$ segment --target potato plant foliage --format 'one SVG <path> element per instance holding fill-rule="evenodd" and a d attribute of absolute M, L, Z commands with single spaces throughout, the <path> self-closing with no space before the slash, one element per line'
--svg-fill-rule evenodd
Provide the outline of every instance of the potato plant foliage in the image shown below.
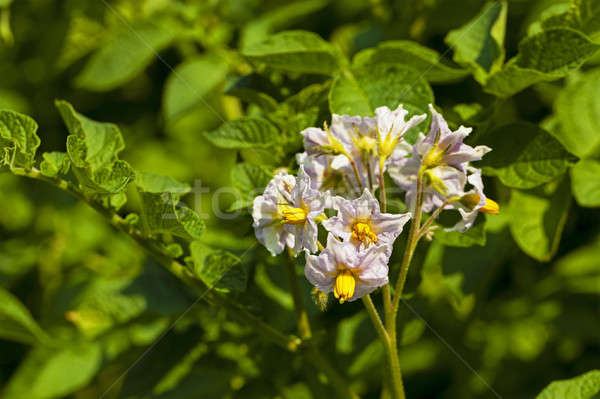
<path fill-rule="evenodd" d="M 24 1 L 0 0 L 0 397 L 5 399 L 100 398 L 287 398 L 488 398 L 591 399 L 600 397 L 599 297 L 600 293 L 600 45 L 600 0 L 292 0 L 46 0 Z M 406 111 L 402 132 L 383 131 L 386 116 Z M 360 216 L 349 226 L 344 212 L 362 212 L 357 197 L 368 201 L 373 222 Z M 461 181 L 460 193 L 450 199 L 450 179 L 433 172 L 440 166 Z M 438 148 L 446 134 L 468 131 L 454 148 Z M 413 176 L 398 166 L 412 156 L 422 163 Z M 469 160 L 449 161 L 458 148 L 470 150 Z M 314 189 L 315 167 L 320 168 L 318 188 Z M 434 207 L 429 196 L 444 194 Z"/>

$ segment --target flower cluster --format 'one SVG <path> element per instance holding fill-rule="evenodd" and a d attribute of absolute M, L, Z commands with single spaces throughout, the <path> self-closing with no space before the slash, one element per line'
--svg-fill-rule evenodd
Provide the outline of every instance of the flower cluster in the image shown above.
<path fill-rule="evenodd" d="M 451 230 L 464 231 L 471 227 L 479 212 L 495 213 L 499 211 L 498 205 L 484 195 L 480 169 L 471 166 L 471 162 L 479 160 L 491 149 L 485 146 L 471 147 L 463 142 L 472 129 L 461 126 L 453 132 L 442 116 L 430 104 L 431 124 L 427 135 L 421 133 L 413 146 L 405 142 L 404 135 L 427 118 L 426 114 L 408 117 L 408 113 L 401 104 L 395 111 L 385 107 L 376 108 L 375 117 L 333 115 L 330 127 L 325 125 L 323 129 L 312 127 L 300 132 L 304 138 L 305 152 L 296 155 L 299 166 L 297 177 L 281 171 L 270 181 L 263 194 L 254 200 L 253 211 L 254 227 L 258 240 L 274 255 L 281 253 L 287 245 L 295 256 L 304 251 L 306 255 L 305 276 L 320 291 L 327 293 L 332 291 L 340 303 L 355 300 L 388 283 L 388 264 L 394 242 L 416 211 L 432 212 L 453 209 L 460 213 L 461 219 Z M 385 193 L 383 185 L 385 172 L 406 193 L 405 199 L 409 212 L 402 214 L 387 214 L 373 194 L 377 191 Z M 319 223 L 327 232 L 327 242 L 324 248 L 318 241 Z M 335 215 L 328 218 L 324 210 L 335 211 Z"/>

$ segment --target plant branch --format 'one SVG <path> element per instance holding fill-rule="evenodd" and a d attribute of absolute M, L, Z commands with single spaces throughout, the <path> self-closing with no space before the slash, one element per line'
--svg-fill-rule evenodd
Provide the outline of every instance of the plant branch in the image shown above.
<path fill-rule="evenodd" d="M 427 233 L 427 230 L 430 226 L 444 209 L 446 205 L 447 205 L 451 202 L 448 198 L 439 208 L 437 208 L 425 222 L 420 229 L 417 234 L 419 239 Z"/>
<path fill-rule="evenodd" d="M 349 161 L 352 167 L 355 177 L 357 181 L 358 193 L 360 195 L 362 191 L 362 184 L 359 173 L 357 168 L 356 163 L 352 157 L 346 151 L 344 154 Z"/>
<path fill-rule="evenodd" d="M 422 208 L 422 200 L 423 192 L 422 185 L 424 169 L 422 168 L 418 171 L 417 182 L 417 194 L 416 203 L 410 230 L 406 245 L 398 278 L 396 284 L 395 291 L 392 303 L 393 312 L 396 318 L 400 300 L 406 280 L 409 266 L 415 249 L 418 243 Z"/>
<path fill-rule="evenodd" d="M 17 175 L 49 183 L 83 201 L 107 219 L 116 228 L 131 237 L 146 250 L 162 265 L 189 287 L 205 301 L 223 306 L 239 318 L 253 325 L 269 340 L 287 350 L 294 352 L 299 349 L 299 338 L 288 337 L 283 334 L 248 312 L 236 306 L 223 296 L 214 292 L 202 282 L 192 276 L 189 270 L 183 265 L 167 255 L 151 240 L 145 237 L 123 218 L 100 204 L 94 199 L 71 183 L 58 177 L 49 177 L 44 175 L 37 169 L 27 170 L 15 167 L 12 172 Z"/>
<path fill-rule="evenodd" d="M 362 301 L 377 332 L 379 337 L 383 344 L 386 352 L 389 371 L 391 378 L 391 382 L 392 390 L 396 399 L 405 399 L 405 395 L 402 380 L 400 367 L 396 348 L 392 346 L 390 337 L 383 324 L 379 315 L 369 294 L 362 297 Z"/>
<path fill-rule="evenodd" d="M 379 166 L 379 175 L 380 193 L 380 197 L 382 212 L 384 213 L 386 212 L 387 204 L 386 192 L 384 175 L 383 171 L 383 167 L 385 162 L 380 161 Z"/>

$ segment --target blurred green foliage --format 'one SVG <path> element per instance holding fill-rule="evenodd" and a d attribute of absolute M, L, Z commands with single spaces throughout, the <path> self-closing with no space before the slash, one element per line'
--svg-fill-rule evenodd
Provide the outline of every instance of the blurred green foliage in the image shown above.
<path fill-rule="evenodd" d="M 237 320 L 225 309 L 202 302 L 133 240 L 84 203 L 88 201 L 120 215 L 125 229 L 138 229 L 164 257 L 186 264 L 186 272 L 220 293 L 288 335 L 295 330 L 292 302 L 282 261 L 256 246 L 247 206 L 277 168 L 293 166 L 302 144 L 299 130 L 328 121 L 331 113 L 370 115 L 377 106 L 403 104 L 412 112 L 421 112 L 433 101 L 455 125 L 474 126 L 471 142 L 495 148 L 481 163 L 489 190 L 501 205 L 502 214 L 482 219 L 465 235 L 439 232 L 434 242 L 420 246 L 408 278 L 406 306 L 401 307 L 401 358 L 408 398 L 575 398 L 590 399 L 600 391 L 600 349 L 598 329 L 600 282 L 600 147 L 600 2 L 593 0 L 516 0 L 483 2 L 479 0 L 301 0 L 290 2 L 267 0 L 33 0 L 0 2 L 0 121 L 1 171 L 19 173 L 37 164 L 45 179 L 63 178 L 79 190 L 79 200 L 48 184 L 5 173 L 0 174 L 0 388 L 2 398 L 321 398 L 333 395 L 325 377 L 300 357 L 262 340 L 251 324 Z M 310 285 L 301 278 L 305 301 L 314 326 L 316 344 L 361 396 L 369 398 L 380 395 L 384 352 L 359 304 L 330 305 L 324 313 L 310 300 Z M 403 242 L 395 248 L 391 274 L 396 276 Z M 399 210 L 404 205 L 393 196 L 388 202 Z"/>

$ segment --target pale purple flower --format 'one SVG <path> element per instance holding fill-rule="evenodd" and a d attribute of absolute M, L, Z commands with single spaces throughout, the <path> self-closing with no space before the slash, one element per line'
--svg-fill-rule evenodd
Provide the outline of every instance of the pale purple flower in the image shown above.
<path fill-rule="evenodd" d="M 453 201 L 451 205 L 458 210 L 462 218 L 454 227 L 445 230 L 463 232 L 467 230 L 472 226 L 480 212 L 494 214 L 499 213 L 499 207 L 496 202 L 486 197 L 483 191 L 484 188 L 481 176 L 481 170 L 473 167 L 467 167 L 468 177 L 468 182 L 473 188 L 467 192 L 457 201 Z"/>
<path fill-rule="evenodd" d="M 413 157 L 417 156 L 426 167 L 433 167 L 441 165 L 450 165 L 464 172 L 467 163 L 480 160 L 488 152 L 492 150 L 486 146 L 480 146 L 472 147 L 463 143 L 463 141 L 470 133 L 472 129 L 467 127 L 461 126 L 455 131 L 451 130 L 442 115 L 436 111 L 430 103 L 429 108 L 432 115 L 430 130 L 426 137 L 421 133 L 413 148 Z"/>
<path fill-rule="evenodd" d="M 429 212 L 443 205 L 446 199 L 461 197 L 464 193 L 463 189 L 467 181 L 467 175 L 459 170 L 449 166 L 439 166 L 424 171 L 422 190 L 422 211 Z M 398 168 L 393 167 L 389 169 L 389 174 L 397 185 L 406 192 L 405 202 L 408 209 L 413 213 L 416 206 L 417 182 L 417 175 L 421 163 L 415 162 L 413 158 L 408 158 L 402 167 Z"/>
<path fill-rule="evenodd" d="M 274 256 L 282 252 L 286 245 L 290 247 L 294 247 L 294 236 L 287 230 L 282 222 L 282 215 L 280 211 L 280 204 L 291 202 L 291 193 L 296 183 L 296 178 L 283 171 L 275 175 L 265 189 L 263 195 L 256 197 L 253 204 L 253 225 L 257 239 L 265 246 L 270 253 Z"/>
<path fill-rule="evenodd" d="M 341 197 L 335 197 L 333 207 L 338 211 L 337 215 L 322 222 L 323 226 L 331 233 L 349 242 L 362 249 L 367 248 L 375 244 L 378 245 L 389 244 L 390 251 L 395 240 L 402 231 L 404 225 L 410 218 L 410 214 L 397 214 L 381 213 L 379 203 L 372 195 L 369 190 L 365 189 L 361 197 L 354 200 L 348 200 Z"/>
<path fill-rule="evenodd" d="M 392 111 L 387 106 L 377 108 L 375 111 L 376 115 L 378 154 L 384 160 L 391 156 L 397 144 L 403 137 L 406 132 L 426 119 L 426 114 L 413 116 L 407 122 L 408 111 L 403 108 L 401 103 L 396 109 Z"/>
<path fill-rule="evenodd" d="M 350 137 L 345 129 L 329 129 L 325 130 L 320 128 L 310 127 L 300 133 L 304 138 L 304 145 L 306 152 L 310 155 L 321 155 L 325 154 L 330 155 L 336 155 L 345 154 L 348 150 L 351 144 L 351 140 Z"/>
<path fill-rule="evenodd" d="M 305 171 L 303 166 L 300 166 L 296 183 L 290 194 L 290 201 L 280 205 L 280 213 L 282 214 L 286 229 L 294 235 L 295 241 L 293 252 L 296 256 L 302 249 L 307 249 L 311 252 L 317 252 L 317 241 L 318 227 L 316 223 L 313 219 L 319 216 L 323 213 L 327 200 L 328 194 L 311 188 L 311 181 L 309 176 Z"/>
<path fill-rule="evenodd" d="M 281 253 L 286 245 L 293 249 L 293 253 L 297 255 L 302 249 L 307 249 L 311 252 L 317 252 L 317 235 L 318 231 L 317 224 L 313 219 L 321 215 L 327 202 L 327 195 L 312 188 L 310 178 L 301 165 L 297 179 L 284 173 L 278 174 L 268 185 L 263 195 L 255 198 L 253 210 L 254 226 L 257 239 L 274 255 Z"/>
<path fill-rule="evenodd" d="M 305 274 L 308 280 L 321 291 L 326 293 L 334 291 L 334 296 L 341 302 L 354 301 L 388 283 L 388 245 L 371 246 L 361 251 L 354 245 L 348 242 L 342 242 L 336 239 L 333 235 L 329 233 L 326 247 L 317 257 L 306 252 L 306 261 Z"/>

